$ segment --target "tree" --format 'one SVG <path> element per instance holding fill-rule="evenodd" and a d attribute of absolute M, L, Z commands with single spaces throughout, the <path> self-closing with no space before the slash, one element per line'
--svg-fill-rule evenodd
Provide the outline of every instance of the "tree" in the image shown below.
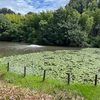
<path fill-rule="evenodd" d="M 5 16 L 6 15 L 0 14 L 0 40 L 7 40 L 7 39 L 9 35 L 8 31 L 10 28 L 11 24 L 10 20 Z"/>
<path fill-rule="evenodd" d="M 25 16 L 25 20 L 24 23 L 26 26 L 27 27 L 23 30 L 26 30 L 25 33 L 26 31 L 25 35 L 27 33 L 26 37 L 27 35 L 28 39 L 27 38 L 28 43 L 30 40 L 32 44 L 33 41 L 33 43 L 37 43 L 38 42 L 39 44 L 38 39 L 39 41 L 43 38 L 40 37 L 42 37 L 42 33 L 41 32 L 46 28 L 44 28 L 47 23 L 49 22 L 53 15 L 51 11 L 50 12 L 46 11 L 48 12 L 41 12 L 37 14 L 35 13 L 29 13 Z M 31 35 L 31 39 L 30 37 Z"/>
<path fill-rule="evenodd" d="M 96 9 L 97 7 L 98 9 L 98 4 L 97 0 L 91 0 L 91 2 L 89 2 L 88 7 L 89 10 L 91 11 Z"/>
<path fill-rule="evenodd" d="M 17 14 L 5 14 L 9 20 L 13 23 L 17 23 L 15 24 L 21 23 L 19 22 L 25 18 L 25 17 L 21 15 Z"/>
<path fill-rule="evenodd" d="M 42 43 L 46 45 L 46 44 L 49 45 L 58 45 L 63 46 L 61 45 L 67 46 L 71 46 L 75 47 L 75 46 L 79 47 L 87 45 L 86 44 L 86 42 L 87 36 L 85 32 L 82 32 L 80 25 L 77 23 L 79 23 L 80 15 L 77 11 L 72 9 L 73 8 L 68 7 L 67 9 L 63 8 L 61 8 L 59 9 L 54 12 L 53 17 L 49 23 L 48 22 L 48 25 L 46 21 L 42 21 L 42 25 L 44 25 L 44 28 L 42 28 L 41 33 L 41 35 L 39 35 L 41 39 L 39 40 L 40 42 L 38 43 Z"/>
<path fill-rule="evenodd" d="M 93 27 L 91 33 L 92 36 L 98 36 L 99 35 L 100 37 L 100 9 L 97 8 L 97 9 L 94 10 L 96 11 L 92 11 L 92 15 L 94 19 Z"/>
<path fill-rule="evenodd" d="M 73 8 L 74 9 L 76 9 L 81 15 L 85 10 L 89 9 L 91 11 L 96 9 L 99 5 L 99 4 L 98 0 L 70 0 L 69 4 L 67 5 L 66 6 L 66 7 L 69 6 Z"/>
<path fill-rule="evenodd" d="M 70 0 L 69 4 L 68 5 L 74 9 L 76 9 L 80 14 L 84 12 L 86 10 L 87 6 L 87 0 Z M 66 6 L 67 6 L 67 5 L 66 4 Z"/>
<path fill-rule="evenodd" d="M 33 14 L 28 14 L 25 16 L 25 20 L 24 23 L 27 24 L 28 27 L 32 27 L 36 30 L 38 30 L 39 26 L 40 18 L 39 14 L 35 13 L 31 13 Z"/>
<path fill-rule="evenodd" d="M 98 0 L 98 7 L 100 10 L 100 0 Z"/>
<path fill-rule="evenodd" d="M 87 12 L 83 12 L 81 15 L 80 22 L 82 29 L 82 30 L 86 31 L 87 34 L 89 34 L 92 29 L 94 23 L 94 19 L 93 16 L 89 15 L 89 12 L 85 11 Z"/>
<path fill-rule="evenodd" d="M 6 8 L 2 8 L 1 10 L 0 8 L 0 13 L 5 14 L 15 14 L 15 12 L 11 10 Z"/>

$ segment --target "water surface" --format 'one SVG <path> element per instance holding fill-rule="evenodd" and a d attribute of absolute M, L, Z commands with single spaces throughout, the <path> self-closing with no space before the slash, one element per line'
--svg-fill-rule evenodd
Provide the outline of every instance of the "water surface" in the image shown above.
<path fill-rule="evenodd" d="M 8 56 L 22 54 L 32 53 L 37 52 L 48 51 L 63 50 L 74 50 L 72 49 L 77 50 L 80 48 L 71 48 L 65 47 L 51 46 L 43 46 L 31 44 L 24 43 L 20 43 L 8 42 L 0 42 L 0 55 L 1 53 L 2 57 L 4 56 Z"/>

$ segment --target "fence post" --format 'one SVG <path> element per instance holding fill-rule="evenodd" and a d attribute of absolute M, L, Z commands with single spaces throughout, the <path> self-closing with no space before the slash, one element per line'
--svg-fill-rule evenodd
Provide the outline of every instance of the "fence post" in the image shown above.
<path fill-rule="evenodd" d="M 46 70 L 44 70 L 43 77 L 43 82 L 45 80 L 46 74 Z"/>
<path fill-rule="evenodd" d="M 7 73 L 9 70 L 9 61 L 7 64 Z"/>
<path fill-rule="evenodd" d="M 68 86 L 70 83 L 70 73 L 67 73 L 68 77 Z"/>
<path fill-rule="evenodd" d="M 26 67 L 24 67 L 24 77 L 26 77 Z"/>
<path fill-rule="evenodd" d="M 96 87 L 97 83 L 97 73 L 95 76 L 95 84 L 94 84 Z"/>

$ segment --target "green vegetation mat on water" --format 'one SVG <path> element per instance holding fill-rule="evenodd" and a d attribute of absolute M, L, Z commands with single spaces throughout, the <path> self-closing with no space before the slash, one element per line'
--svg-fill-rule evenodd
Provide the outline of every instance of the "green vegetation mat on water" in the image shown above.
<path fill-rule="evenodd" d="M 47 70 L 46 75 L 46 77 L 49 77 L 53 79 L 60 79 L 66 81 L 67 79 L 67 73 L 71 73 L 71 82 L 74 83 L 92 83 L 94 82 L 94 78 L 95 74 L 97 74 L 99 79 L 100 77 L 100 49 L 94 48 L 84 48 L 86 49 L 76 50 L 65 50 L 51 51 L 47 51 L 35 53 L 26 54 L 22 55 L 18 55 L 6 57 L 0 58 L 0 64 L 7 64 L 9 61 L 10 67 L 10 71 L 20 74 L 22 74 L 25 66 L 26 66 L 27 71 L 27 75 L 30 75 L 43 76 L 43 69 L 46 70 Z M 98 83 L 100 83 L 100 80 L 98 80 Z"/>

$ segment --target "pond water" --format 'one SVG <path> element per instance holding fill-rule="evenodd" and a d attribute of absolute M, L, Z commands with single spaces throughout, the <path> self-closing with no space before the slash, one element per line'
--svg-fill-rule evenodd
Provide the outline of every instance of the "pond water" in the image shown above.
<path fill-rule="evenodd" d="M 63 50 L 74 50 L 72 49 L 76 50 L 79 50 L 79 48 L 73 48 L 65 47 L 51 46 L 43 46 L 31 44 L 24 43 L 20 43 L 8 42 L 0 42 L 0 55 L 2 55 L 2 57 L 7 56 L 15 55 L 22 54 L 32 53 L 37 52 L 48 51 Z"/>

